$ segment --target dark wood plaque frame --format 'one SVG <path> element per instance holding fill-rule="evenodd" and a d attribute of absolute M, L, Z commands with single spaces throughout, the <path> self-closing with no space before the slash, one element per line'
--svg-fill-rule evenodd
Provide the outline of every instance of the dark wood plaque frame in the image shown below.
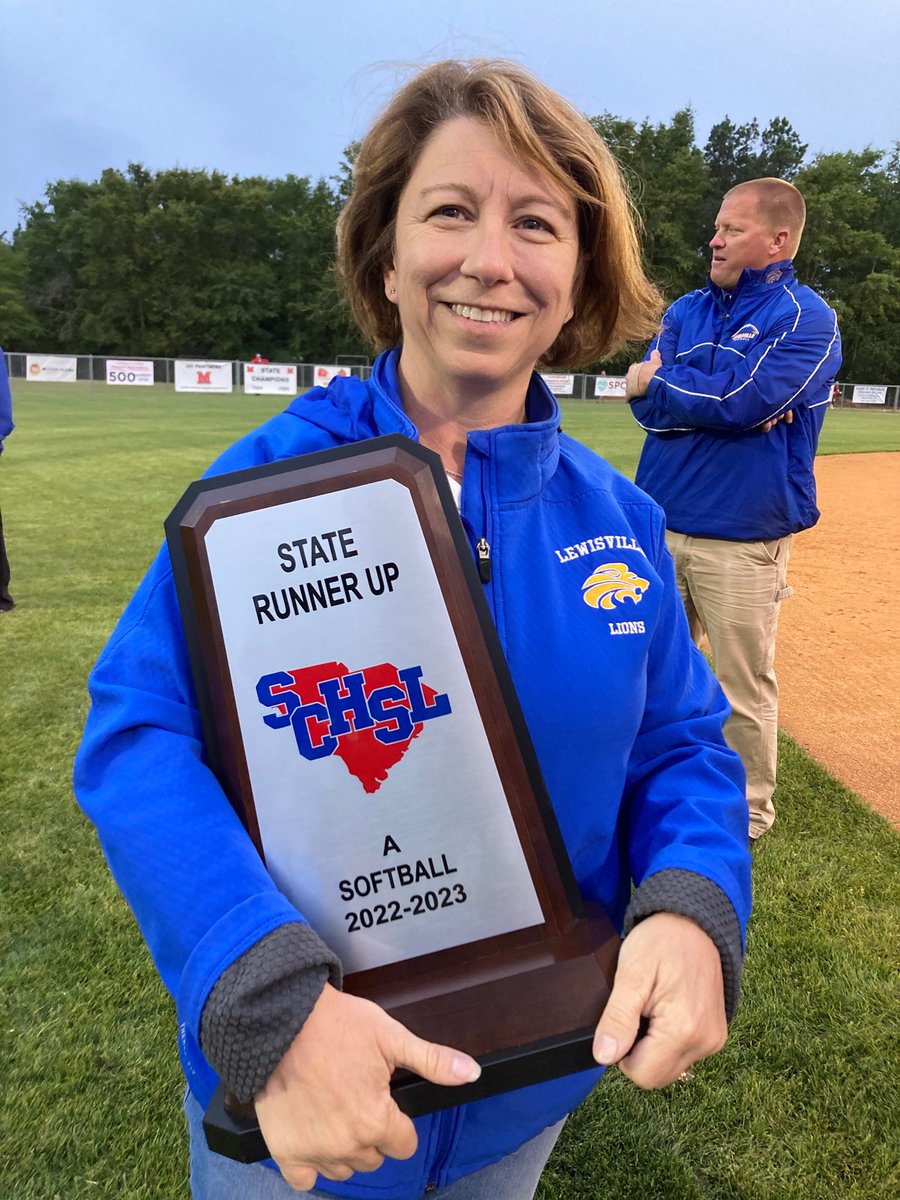
<path fill-rule="evenodd" d="M 438 1087 L 408 1072 L 396 1072 L 391 1089 L 402 1110 L 415 1116 L 592 1067 L 591 1041 L 611 987 L 620 940 L 601 911 L 586 914 L 459 515 L 438 455 L 399 434 L 193 482 L 165 524 L 210 764 L 260 853 L 264 856 L 205 540 L 212 523 L 222 518 L 387 479 L 399 481 L 410 493 L 542 912 L 544 923 L 346 975 L 344 989 L 375 1001 L 419 1036 L 466 1050 L 483 1064 L 480 1081 L 457 1088 Z M 268 1156 L 251 1108 L 241 1108 L 219 1088 L 204 1121 L 210 1148 L 246 1163 Z"/>

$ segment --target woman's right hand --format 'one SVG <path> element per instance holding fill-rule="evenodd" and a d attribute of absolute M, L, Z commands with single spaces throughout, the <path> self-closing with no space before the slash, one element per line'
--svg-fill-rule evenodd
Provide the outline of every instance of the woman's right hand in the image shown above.
<path fill-rule="evenodd" d="M 255 1102 L 257 1118 L 268 1147 L 289 1185 L 301 1191 L 312 1189 L 319 1174 L 331 1180 L 344 1180 L 356 1171 L 375 1171 L 387 1156 L 406 1160 L 416 1151 L 417 1137 L 412 1121 L 399 1110 L 388 1089 L 394 1068 L 405 1067 L 434 1083 L 451 1086 L 476 1081 L 481 1067 L 467 1054 L 418 1038 L 374 1003 L 340 992 L 327 983 L 309 1017 Z"/>

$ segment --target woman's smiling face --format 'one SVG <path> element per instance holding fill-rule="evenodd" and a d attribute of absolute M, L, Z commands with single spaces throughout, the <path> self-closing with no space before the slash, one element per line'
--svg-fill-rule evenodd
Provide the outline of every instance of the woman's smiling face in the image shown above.
<path fill-rule="evenodd" d="M 517 389 L 523 401 L 534 363 L 547 351 L 573 313 L 573 298 L 579 262 L 578 226 L 574 200 L 546 174 L 515 159 L 484 121 L 466 117 L 445 122 L 429 138 L 401 195 L 396 216 L 393 261 L 385 272 L 385 289 L 390 300 L 398 305 L 403 334 L 401 368 L 410 385 L 462 397 L 462 389 Z"/>

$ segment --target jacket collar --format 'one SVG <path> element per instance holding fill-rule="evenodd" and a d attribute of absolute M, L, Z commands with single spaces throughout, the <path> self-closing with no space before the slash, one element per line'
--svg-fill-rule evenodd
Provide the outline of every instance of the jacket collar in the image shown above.
<path fill-rule="evenodd" d="M 476 431 L 468 435 L 468 449 L 470 456 L 491 458 L 497 495 L 501 501 L 511 502 L 525 500 L 539 493 L 556 469 L 559 457 L 560 410 L 557 401 L 540 375 L 536 371 L 532 376 L 526 399 L 526 421 L 521 424 Z M 397 372 L 399 350 L 395 349 L 380 355 L 374 364 L 369 384 L 374 420 L 379 433 L 399 432 L 418 440 L 418 432 L 403 411 Z"/>
<path fill-rule="evenodd" d="M 768 290 L 776 286 L 783 286 L 790 283 L 795 277 L 793 262 L 790 258 L 769 264 L 766 268 L 759 269 L 745 268 L 734 288 L 728 291 L 708 280 L 708 287 L 714 298 L 721 303 L 728 305 L 733 304 L 738 296 L 754 295 Z"/>

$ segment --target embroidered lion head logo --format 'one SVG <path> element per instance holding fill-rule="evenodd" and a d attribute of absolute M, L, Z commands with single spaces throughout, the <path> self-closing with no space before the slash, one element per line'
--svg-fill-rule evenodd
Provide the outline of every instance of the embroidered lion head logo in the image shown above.
<path fill-rule="evenodd" d="M 643 593 L 649 586 L 649 581 L 637 575 L 623 563 L 608 563 L 600 566 L 591 574 L 582 586 L 584 602 L 594 608 L 602 607 L 607 610 L 611 610 L 627 598 L 635 604 L 641 600 Z"/>

